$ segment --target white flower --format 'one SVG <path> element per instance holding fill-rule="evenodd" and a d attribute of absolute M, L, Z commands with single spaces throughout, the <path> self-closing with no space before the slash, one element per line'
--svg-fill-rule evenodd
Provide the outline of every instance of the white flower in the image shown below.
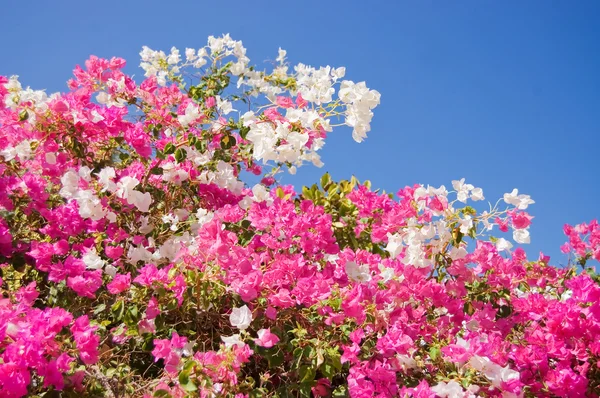
<path fill-rule="evenodd" d="M 471 200 L 478 201 L 486 199 L 484 197 L 482 188 L 474 188 L 471 192 Z"/>
<path fill-rule="evenodd" d="M 359 266 L 356 262 L 352 261 L 347 261 L 345 266 L 345 270 L 349 278 L 354 281 L 362 283 L 367 282 L 371 280 L 371 273 L 368 264 L 364 264 Z"/>
<path fill-rule="evenodd" d="M 388 243 L 386 246 L 385 250 L 389 252 L 390 253 L 390 257 L 391 259 L 395 259 L 402 251 L 403 247 L 402 240 L 401 236 L 397 234 L 392 234 L 388 233 L 387 235 L 388 239 Z"/>
<path fill-rule="evenodd" d="M 4 149 L 0 151 L 0 156 L 2 156 L 6 162 L 13 160 L 16 156 L 17 154 L 15 148 L 11 147 L 13 146 L 9 146 Z"/>
<path fill-rule="evenodd" d="M 464 219 L 460 219 L 459 221 L 460 227 L 460 232 L 465 235 L 467 235 L 472 227 L 473 227 L 473 221 L 471 216 L 470 215 L 466 215 Z"/>
<path fill-rule="evenodd" d="M 467 200 L 469 195 L 469 191 L 475 188 L 474 187 L 474 186 L 470 184 L 465 184 L 465 179 L 463 178 L 460 180 L 453 180 L 452 183 L 454 189 L 456 190 L 457 194 L 457 200 L 461 202 L 466 203 Z"/>
<path fill-rule="evenodd" d="M 180 62 L 181 58 L 180 59 L 180 54 L 178 49 L 172 46 L 170 55 L 167 58 L 167 63 L 170 65 L 174 65 Z"/>
<path fill-rule="evenodd" d="M 495 387 L 500 388 L 503 382 L 507 382 L 513 379 L 519 379 L 520 375 L 519 372 L 512 370 L 507 366 L 503 367 L 493 362 L 487 357 L 482 357 L 475 354 L 469 361 L 469 365 L 483 374 L 487 378 L 488 378 Z"/>
<path fill-rule="evenodd" d="M 233 309 L 229 317 L 231 325 L 241 330 L 245 330 L 249 326 L 252 321 L 252 313 L 248 307 L 245 305 L 241 307 Z"/>
<path fill-rule="evenodd" d="M 176 185 L 181 185 L 181 183 L 189 178 L 189 173 L 185 170 L 180 168 L 175 164 L 170 162 L 162 166 L 163 170 L 163 175 L 162 177 L 163 181 L 170 182 Z"/>
<path fill-rule="evenodd" d="M 47 152 L 45 155 L 45 159 L 47 163 L 52 165 L 56 164 L 57 161 L 56 154 L 52 152 Z"/>
<path fill-rule="evenodd" d="M 430 388 L 438 396 L 442 398 L 463 398 L 465 394 L 463 389 L 460 384 L 453 380 L 452 380 L 447 383 L 443 382 L 440 382 L 436 385 Z"/>
<path fill-rule="evenodd" d="M 92 170 L 87 166 L 81 166 L 77 174 L 84 180 L 89 182 L 91 179 L 91 172 Z"/>
<path fill-rule="evenodd" d="M 63 186 L 59 192 L 62 197 L 66 199 L 73 198 L 77 193 L 79 189 L 79 177 L 77 173 L 73 170 L 68 170 L 61 178 L 61 183 Z"/>
<path fill-rule="evenodd" d="M 394 269 L 386 267 L 382 264 L 379 264 L 378 267 L 380 274 L 383 283 L 385 283 L 392 279 L 395 275 Z"/>
<path fill-rule="evenodd" d="M 148 212 L 152 201 L 151 195 L 147 192 L 143 193 L 134 189 L 139 183 L 139 180 L 133 177 L 125 176 L 117 183 L 117 188 L 116 193 L 117 197 L 125 199 L 127 203 L 136 206 L 137 209 L 142 212 Z"/>
<path fill-rule="evenodd" d="M 159 252 L 162 258 L 166 258 L 170 260 L 170 261 L 174 261 L 179 253 L 181 249 L 181 244 L 178 240 L 174 238 L 170 238 L 160 247 Z"/>
<path fill-rule="evenodd" d="M 481 218 L 480 219 L 486 228 L 486 231 L 491 231 L 493 228 L 495 224 L 489 222 L 490 214 L 486 211 L 485 211 L 481 214 Z"/>
<path fill-rule="evenodd" d="M 287 51 L 280 48 L 279 48 L 278 52 L 278 56 L 275 60 L 281 64 L 284 63 L 286 55 L 287 55 Z"/>
<path fill-rule="evenodd" d="M 189 102 L 185 110 L 185 114 L 183 115 L 179 115 L 178 118 L 179 123 L 183 126 L 187 126 L 195 120 L 199 118 L 200 116 L 200 112 L 198 106 L 191 102 Z"/>
<path fill-rule="evenodd" d="M 116 213 L 112 212 L 113 211 L 108 211 L 106 215 L 106 217 L 109 221 L 110 223 L 114 223 L 118 220 L 117 219 Z"/>
<path fill-rule="evenodd" d="M 110 167 L 105 167 L 97 174 L 99 183 L 102 185 L 102 192 L 108 191 L 113 192 L 117 190 L 117 185 L 113 181 L 116 175 L 114 168 Z"/>
<path fill-rule="evenodd" d="M 180 354 L 185 357 L 188 357 L 192 355 L 193 353 L 193 348 L 195 344 L 195 342 L 193 341 L 188 341 L 180 350 Z"/>
<path fill-rule="evenodd" d="M 518 189 L 515 188 L 511 193 L 505 193 L 503 198 L 506 203 L 516 206 L 518 209 L 523 210 L 527 209 L 528 205 L 536 203 L 530 197 L 529 195 L 523 195 L 525 194 L 518 195 Z"/>
<path fill-rule="evenodd" d="M 222 100 L 220 96 L 216 96 L 217 106 L 217 107 L 221 112 L 224 115 L 226 115 L 233 111 L 232 105 L 230 101 L 224 100 Z"/>
<path fill-rule="evenodd" d="M 458 248 L 453 246 L 450 251 L 450 256 L 453 260 L 465 258 L 468 254 L 466 250 L 463 246 L 459 247 Z"/>
<path fill-rule="evenodd" d="M 347 106 L 345 114 L 346 117 L 345 124 L 354 128 L 352 135 L 356 142 L 361 142 L 366 137 L 366 133 L 370 130 L 370 124 L 373 114 L 371 110 L 379 104 L 380 100 L 380 93 L 374 90 L 369 90 L 366 86 L 365 82 L 355 83 L 351 81 L 342 81 L 338 95 L 339 97 Z"/>
<path fill-rule="evenodd" d="M 141 217 L 140 219 L 141 223 L 140 227 L 138 229 L 142 234 L 146 234 L 152 231 L 154 227 L 153 226 L 150 222 L 149 224 L 149 217 Z"/>
<path fill-rule="evenodd" d="M 501 238 L 496 241 L 496 247 L 499 253 L 500 252 L 505 251 L 509 252 L 512 247 L 513 247 L 512 243 L 511 243 L 503 238 Z"/>
<path fill-rule="evenodd" d="M 89 250 L 82 256 L 82 261 L 83 261 L 87 268 L 92 269 L 96 269 L 95 270 L 104 268 L 105 262 L 105 261 L 100 258 L 94 248 L 93 248 Z"/>
<path fill-rule="evenodd" d="M 252 199 L 256 202 L 262 202 L 266 201 L 267 205 L 271 205 L 274 201 L 269 192 L 262 184 L 256 184 L 252 189 L 253 195 Z"/>
<path fill-rule="evenodd" d="M 513 239 L 518 243 L 522 244 L 526 244 L 530 243 L 530 234 L 528 230 L 526 229 L 518 229 L 513 231 Z"/>
<path fill-rule="evenodd" d="M 573 291 L 568 289 L 565 289 L 561 295 L 560 297 L 560 301 L 565 301 L 569 300 L 572 296 L 573 295 Z"/>
<path fill-rule="evenodd" d="M 110 264 L 106 264 L 104 268 L 104 272 L 108 275 L 114 277 L 116 274 L 118 270 L 117 268 Z"/>
<path fill-rule="evenodd" d="M 129 203 L 135 205 L 138 210 L 142 212 L 149 212 L 149 208 L 152 202 L 151 194 L 147 192 L 144 193 L 134 190 L 131 197 L 128 200 Z"/>
<path fill-rule="evenodd" d="M 344 77 L 346 72 L 346 68 L 344 67 L 338 67 L 340 68 L 332 69 L 331 73 L 332 75 L 336 80 Z"/>
<path fill-rule="evenodd" d="M 235 345 L 239 347 L 243 347 L 245 344 L 244 342 L 240 340 L 240 334 L 235 334 L 231 336 L 221 336 L 221 339 L 225 345 L 226 348 L 229 348 Z"/>
<path fill-rule="evenodd" d="M 95 221 L 99 220 L 105 217 L 106 211 L 103 207 L 101 202 L 99 198 L 95 196 L 94 192 L 87 190 L 81 190 L 76 192 L 74 199 L 77 201 L 79 208 L 79 213 L 82 218 L 90 218 Z"/>
<path fill-rule="evenodd" d="M 192 231 L 196 233 L 203 225 L 209 222 L 213 219 L 214 215 L 215 214 L 203 208 L 199 208 L 196 213 L 195 215 L 196 219 L 196 221 L 191 227 Z"/>
<path fill-rule="evenodd" d="M 141 245 L 139 246 L 131 246 L 129 250 L 127 255 L 129 263 L 135 265 L 139 261 L 146 262 L 152 260 L 152 254 L 144 247 Z"/>
<path fill-rule="evenodd" d="M 92 122 L 95 123 L 106 119 L 101 115 L 100 115 L 98 111 L 94 109 L 90 113 L 92 116 Z"/>
<path fill-rule="evenodd" d="M 111 99 L 109 94 L 105 92 L 99 92 L 96 97 L 96 101 L 99 103 L 104 105 L 105 104 L 109 103 Z"/>
<path fill-rule="evenodd" d="M 123 176 L 117 184 L 117 189 L 116 193 L 117 197 L 122 198 L 127 200 L 129 197 L 133 196 L 133 192 L 135 187 L 139 184 L 139 180 L 133 177 L 129 176 Z"/>
<path fill-rule="evenodd" d="M 195 54 L 195 49 L 190 48 L 186 48 L 185 51 L 186 60 L 188 61 L 192 61 L 196 59 L 197 57 L 196 52 Z"/>

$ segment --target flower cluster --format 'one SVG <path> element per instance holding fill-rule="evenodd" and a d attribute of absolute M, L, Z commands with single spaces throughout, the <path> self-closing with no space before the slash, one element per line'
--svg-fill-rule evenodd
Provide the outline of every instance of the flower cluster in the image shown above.
<path fill-rule="evenodd" d="M 62 391 L 94 396 L 201 397 L 309 396 L 322 397 L 469 397 L 596 396 L 600 385 L 600 283 L 586 262 L 600 260 L 600 228 L 596 221 L 564 228 L 569 241 L 562 249 L 576 254 L 568 268 L 554 268 L 546 255 L 528 259 L 522 245 L 530 243 L 531 198 L 514 190 L 482 212 L 483 190 L 462 180 L 452 181 L 452 188 L 419 185 L 404 187 L 394 195 L 371 190 L 369 182 L 353 179 L 334 182 L 326 173 L 318 185 L 296 189 L 277 183 L 278 173 L 310 163 L 322 166 L 318 152 L 336 127 L 349 126 L 357 142 L 364 140 L 381 95 L 364 84 L 345 80 L 345 68 L 290 66 L 281 48 L 270 70 L 261 71 L 251 64 L 242 43 L 227 36 L 209 38 L 207 47 L 163 52 L 144 47 L 141 54 L 145 78 L 139 82 L 123 72 L 125 60 L 92 58 L 75 70 L 67 93 L 51 95 L 23 88 L 17 77 L 0 77 L 0 393 L 1 397 L 43 396 Z M 245 171 L 261 177 L 259 184 L 247 185 L 241 177 Z"/>

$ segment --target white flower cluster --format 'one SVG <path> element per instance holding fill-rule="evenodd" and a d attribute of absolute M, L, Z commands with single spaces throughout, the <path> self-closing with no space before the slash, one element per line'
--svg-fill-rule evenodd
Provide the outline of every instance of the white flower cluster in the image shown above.
<path fill-rule="evenodd" d="M 452 183 L 453 187 L 456 191 L 457 195 L 457 200 L 465 204 L 469 198 L 474 201 L 484 200 L 483 192 L 481 188 L 477 188 L 470 184 L 465 184 L 465 179 L 463 178 L 460 180 L 453 180 Z"/>
<path fill-rule="evenodd" d="M 14 75 L 10 77 L 8 82 L 3 85 L 8 90 L 8 94 L 5 96 L 4 103 L 5 106 L 13 110 L 17 109 L 21 104 L 29 103 L 35 112 L 28 111 L 27 112 L 28 119 L 31 124 L 35 124 L 35 113 L 38 112 L 45 112 L 48 108 L 48 102 L 58 96 L 60 93 L 55 93 L 49 96 L 42 90 L 33 90 L 29 87 L 23 89 L 17 75 Z"/>
<path fill-rule="evenodd" d="M 317 105 L 325 104 L 332 101 L 335 90 L 333 86 L 337 81 L 345 76 L 345 67 L 333 68 L 329 66 L 317 68 L 312 67 L 301 63 L 295 66 L 296 80 L 298 87 L 298 91 L 304 99 Z"/>
<path fill-rule="evenodd" d="M 197 50 L 190 48 L 185 48 L 185 62 L 182 63 L 182 58 L 180 52 L 176 47 L 172 47 L 169 54 L 162 51 L 155 51 L 144 45 L 140 54 L 142 62 L 140 64 L 141 68 L 145 70 L 145 77 L 156 76 L 158 85 L 165 86 L 170 73 L 179 73 L 183 67 L 191 66 L 195 68 L 202 68 L 211 59 L 223 58 L 229 56 L 234 56 L 238 60 L 229 68 L 233 74 L 238 76 L 242 74 L 246 71 L 249 59 L 246 55 L 246 50 L 243 46 L 241 41 L 232 40 L 228 34 L 222 37 L 216 38 L 212 36 L 209 37 L 207 46 Z"/>
<path fill-rule="evenodd" d="M 411 265 L 417 268 L 424 268 L 430 266 L 432 262 L 426 255 L 424 242 L 433 238 L 436 234 L 436 230 L 434 226 L 430 224 L 425 224 L 421 229 L 414 226 L 410 226 L 403 228 L 401 232 L 393 234 L 388 233 L 388 243 L 385 250 L 389 252 L 392 259 L 394 259 L 404 251 L 404 255 L 401 261 L 404 264 Z"/>
<path fill-rule="evenodd" d="M 99 269 L 103 269 L 105 273 L 109 275 L 114 277 L 117 272 L 117 268 L 110 264 L 109 264 L 98 255 L 95 248 L 91 248 L 84 253 L 82 257 L 82 260 L 88 269 L 98 270 Z"/>
<path fill-rule="evenodd" d="M 283 163 L 290 163 L 300 167 L 304 161 L 309 161 L 319 168 L 323 165 L 316 151 L 322 147 L 324 143 L 322 139 L 314 139 L 310 148 L 306 146 L 309 139 L 308 134 L 293 130 L 290 123 L 277 121 L 273 123 L 269 122 L 258 122 L 255 118 L 254 112 L 249 111 L 241 117 L 245 125 L 250 127 L 246 139 L 254 144 L 253 149 L 253 157 L 257 160 L 261 160 L 265 163 L 269 161 L 273 161 Z M 290 122 L 300 122 L 305 127 L 314 128 L 315 121 L 320 119 L 317 113 L 313 111 L 289 110 Z"/>
<path fill-rule="evenodd" d="M 226 188 L 235 194 L 239 195 L 244 187 L 244 183 L 237 178 L 231 165 L 220 160 L 218 163 L 215 171 L 205 170 L 198 176 L 198 181 L 205 184 L 209 184 L 213 183 L 222 188 Z"/>
<path fill-rule="evenodd" d="M 370 269 L 368 264 L 364 264 L 360 265 L 353 261 L 347 261 L 345 265 L 345 269 L 346 273 L 351 280 L 361 283 L 369 282 L 372 278 Z"/>
<path fill-rule="evenodd" d="M 128 176 L 123 176 L 116 185 L 113 180 L 116 176 L 115 170 L 111 167 L 107 167 L 98 172 L 98 181 L 102 188 L 102 192 L 108 191 L 115 194 L 118 197 L 126 200 L 128 204 L 134 205 L 139 211 L 147 213 L 152 202 L 151 194 L 147 192 L 143 193 L 134 189 L 140 182 L 137 178 Z"/>
<path fill-rule="evenodd" d="M 506 203 L 515 206 L 518 210 L 523 210 L 527 209 L 529 205 L 536 203 L 529 195 L 522 194 L 518 194 L 518 189 L 513 189 L 512 193 L 505 193 L 503 198 Z M 530 238 L 529 227 L 523 228 L 517 228 L 515 227 L 513 231 L 513 239 L 518 243 L 522 244 L 526 244 L 530 243 L 531 239 Z M 509 244 L 510 246 L 507 250 L 513 245 Z"/>
<path fill-rule="evenodd" d="M 33 152 L 31 148 L 31 144 L 35 141 L 31 140 L 24 140 L 15 146 L 8 146 L 1 150 L 0 149 L 0 154 L 7 162 L 12 160 L 18 157 L 21 162 L 31 159 Z"/>
<path fill-rule="evenodd" d="M 342 81 L 338 95 L 342 102 L 346 104 L 345 118 L 346 117 L 345 123 L 349 126 L 353 128 L 352 136 L 355 141 L 360 143 L 366 138 L 367 134 L 370 130 L 370 124 L 373 114 L 372 110 L 380 103 L 380 93 L 375 90 L 371 90 L 367 88 L 365 82 L 355 83 L 351 81 Z"/>
<path fill-rule="evenodd" d="M 291 123 L 301 122 L 303 129 L 331 131 L 330 120 L 326 117 L 344 115 L 345 124 L 353 128 L 353 137 L 358 143 L 363 140 L 370 129 L 370 123 L 373 115 L 372 110 L 379 104 L 380 95 L 377 91 L 368 89 L 364 82 L 356 83 L 347 80 L 341 81 L 346 72 L 344 67 L 334 68 L 328 66 L 317 68 L 300 63 L 294 67 L 294 72 L 290 74 L 286 62 L 287 51 L 280 49 L 276 60 L 278 63 L 270 74 L 248 68 L 249 59 L 241 41 L 235 41 L 227 34 L 221 37 L 209 37 L 207 46 L 197 51 L 188 47 L 185 51 L 185 61 L 183 61 L 178 49 L 173 47 L 169 54 L 144 47 L 140 54 L 142 60 L 141 65 L 145 72 L 145 76 L 156 76 L 159 84 L 163 85 L 184 67 L 189 66 L 200 68 L 210 60 L 215 61 L 231 56 L 236 57 L 229 69 L 232 74 L 238 76 L 238 89 L 243 85 L 249 87 L 252 95 L 264 94 L 271 103 L 275 103 L 277 96 L 286 92 L 293 96 L 300 95 L 310 105 L 304 109 L 288 109 L 286 117 Z M 323 164 L 317 152 L 325 143 L 319 138 L 312 140 L 309 148 L 305 147 L 310 138 L 305 133 L 296 131 L 287 123 L 278 123 L 274 124 L 257 122 L 254 113 L 248 112 L 242 118 L 245 126 L 252 128 L 246 138 L 254 144 L 254 157 L 258 160 L 292 164 L 288 171 L 295 173 L 297 167 L 308 161 L 319 167 Z M 190 103 L 178 118 L 181 125 L 187 127 L 201 116 L 201 111 L 198 105 Z M 217 108 L 222 116 L 234 111 L 232 104 L 228 101 L 217 96 Z M 338 100 L 334 101 L 335 85 L 341 83 Z M 220 129 L 221 125 L 214 125 L 213 129 Z M 284 88 L 280 82 L 287 82 Z"/>
<path fill-rule="evenodd" d="M 64 174 L 61 178 L 62 187 L 59 193 L 62 197 L 68 200 L 72 199 L 76 201 L 79 209 L 79 213 L 82 218 L 90 218 L 96 221 L 106 217 L 112 222 L 116 222 L 116 214 L 105 209 L 102 204 L 100 199 L 92 190 L 79 188 L 80 179 L 91 181 L 91 170 L 85 166 L 80 168 L 79 173 L 71 169 Z"/>
<path fill-rule="evenodd" d="M 277 60 L 281 64 L 273 70 L 272 76 L 284 80 L 290 78 L 296 82 L 296 90 L 290 89 L 290 94 L 294 96 L 300 94 L 303 99 L 318 106 L 323 106 L 332 102 L 335 91 L 334 85 L 345 76 L 346 71 L 344 67 L 334 68 L 328 66 L 317 68 L 300 63 L 294 67 L 295 74 L 289 75 L 287 66 L 283 64 L 286 54 L 285 50 L 279 49 L 279 56 Z M 338 94 L 340 101 L 346 106 L 342 113 L 345 117 L 345 124 L 353 128 L 353 137 L 355 141 L 362 142 L 370 130 L 370 125 L 373 115 L 372 111 L 380 102 L 380 92 L 368 89 L 365 82 L 355 83 L 345 79 L 341 84 Z M 284 93 L 284 90 L 267 79 L 264 72 L 252 71 L 247 71 L 238 82 L 238 87 L 244 84 L 255 89 L 254 94 L 264 93 L 270 101 L 275 101 L 276 95 Z"/>
<path fill-rule="evenodd" d="M 503 198 L 505 203 L 513 205 L 520 210 L 525 210 L 530 205 L 535 203 L 535 201 L 531 199 L 529 195 L 522 194 L 518 195 L 518 189 L 515 188 L 511 193 L 505 193 Z"/>
<path fill-rule="evenodd" d="M 509 382 L 510 380 L 519 379 L 520 375 L 517 371 L 511 369 L 507 366 L 503 367 L 493 362 L 487 357 L 482 357 L 475 354 L 468 362 L 471 367 L 480 372 L 491 382 L 493 386 L 500 388 L 503 382 Z"/>

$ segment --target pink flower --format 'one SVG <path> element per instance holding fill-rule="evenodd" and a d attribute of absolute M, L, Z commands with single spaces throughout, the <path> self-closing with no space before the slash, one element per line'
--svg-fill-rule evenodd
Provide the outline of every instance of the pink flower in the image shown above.
<path fill-rule="evenodd" d="M 79 295 L 83 297 L 95 298 L 95 291 L 99 289 L 102 284 L 102 270 L 98 270 L 91 272 L 87 271 L 82 275 L 67 278 L 67 285 L 72 289 Z"/>
<path fill-rule="evenodd" d="M 109 284 L 107 284 L 107 290 L 112 294 L 118 294 L 126 290 L 130 287 L 131 277 L 130 273 L 125 274 L 117 274 Z"/>
<path fill-rule="evenodd" d="M 279 342 L 279 338 L 274 334 L 270 332 L 270 329 L 261 329 L 257 332 L 258 338 L 253 340 L 256 344 L 265 348 L 270 348 L 272 347 Z"/>
<path fill-rule="evenodd" d="M 532 218 L 534 217 L 531 216 L 527 213 L 523 211 L 519 212 L 515 212 L 511 213 L 511 218 L 513 226 L 516 229 L 524 229 L 530 226 Z"/>
<path fill-rule="evenodd" d="M 296 100 L 296 104 L 298 107 L 299 108 L 303 108 L 307 106 L 308 104 L 308 102 L 307 101 L 303 99 L 301 93 L 298 93 Z"/>
<path fill-rule="evenodd" d="M 292 108 L 295 106 L 293 101 L 292 98 L 288 97 L 279 96 L 276 98 L 276 102 L 279 107 L 286 108 Z"/>
<path fill-rule="evenodd" d="M 216 107 L 216 101 L 215 97 L 211 97 L 213 96 L 206 98 L 205 103 L 204 103 L 207 108 L 213 108 L 215 105 Z"/>

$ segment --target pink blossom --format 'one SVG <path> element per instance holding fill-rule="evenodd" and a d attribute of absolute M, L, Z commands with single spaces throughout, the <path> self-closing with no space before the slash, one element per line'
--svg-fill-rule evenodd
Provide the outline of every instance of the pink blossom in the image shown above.
<path fill-rule="evenodd" d="M 274 334 L 270 332 L 270 329 L 261 329 L 257 332 L 258 338 L 254 339 L 254 341 L 256 344 L 265 348 L 270 348 L 279 342 L 279 338 Z"/>

